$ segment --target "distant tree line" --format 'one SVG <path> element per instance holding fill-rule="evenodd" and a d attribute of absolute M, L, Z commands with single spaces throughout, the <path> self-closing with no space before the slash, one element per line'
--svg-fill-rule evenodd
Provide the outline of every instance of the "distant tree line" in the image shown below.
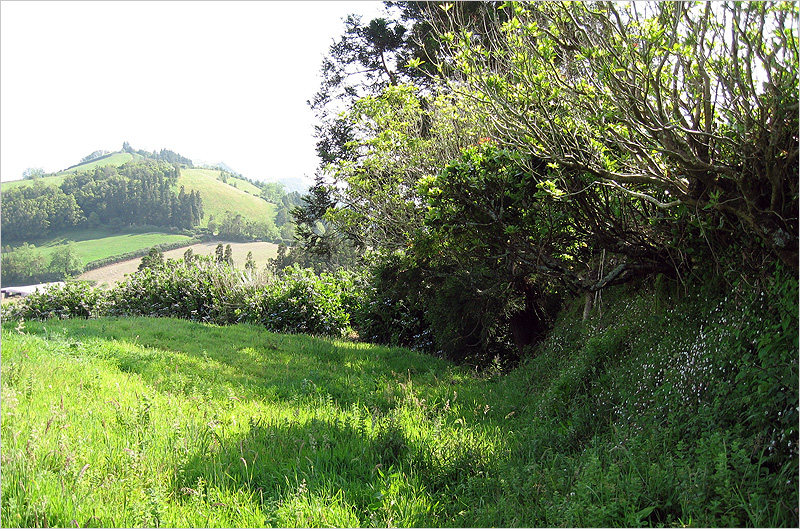
<path fill-rule="evenodd" d="M 106 150 L 98 150 L 82 158 L 80 162 L 81 164 L 102 158 L 111 153 Z"/>
<path fill-rule="evenodd" d="M 83 270 L 83 264 L 77 253 L 74 243 L 70 241 L 65 244 L 59 246 L 48 259 L 31 244 L 24 243 L 19 247 L 14 249 L 9 246 L 4 247 L 0 259 L 2 270 L 1 282 L 3 287 L 16 285 L 57 281 L 61 280 L 72 274 L 78 273 Z"/>
<path fill-rule="evenodd" d="M 173 151 L 166 149 L 162 149 L 159 151 L 134 150 L 126 140 L 123 144 L 122 151 L 134 154 L 138 154 L 146 158 L 185 165 L 189 167 L 193 167 L 192 160 L 181 155 Z"/>
<path fill-rule="evenodd" d="M 60 186 L 46 185 L 37 182 L 32 185 L 15 188 L 4 192 L 3 203 L 2 229 L 4 240 L 13 241 L 38 239 L 68 228 L 82 226 L 95 227 L 103 225 L 119 228 L 124 226 L 145 225 L 183 229 L 190 229 L 199 224 L 204 215 L 202 199 L 198 191 L 186 192 L 183 186 L 177 194 L 173 191 L 179 174 L 177 162 L 173 164 L 154 160 L 143 160 L 128 163 L 120 167 L 106 166 L 68 176 Z"/>

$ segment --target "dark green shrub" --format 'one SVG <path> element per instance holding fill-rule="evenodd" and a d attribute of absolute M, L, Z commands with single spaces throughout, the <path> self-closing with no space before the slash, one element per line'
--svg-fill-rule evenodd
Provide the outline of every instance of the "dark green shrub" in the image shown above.
<path fill-rule="evenodd" d="M 430 326 L 425 319 L 424 295 L 429 294 L 423 286 L 422 272 L 413 258 L 401 253 L 396 253 L 380 258 L 374 262 L 361 289 L 361 302 L 353 313 L 353 327 L 364 341 L 408 347 L 432 353 L 436 347 L 431 339 Z"/>
<path fill-rule="evenodd" d="M 108 298 L 109 302 L 106 310 L 109 315 L 124 316 L 167 316 L 183 318 L 198 321 L 214 321 L 217 310 L 215 306 L 219 297 L 214 279 L 220 274 L 229 273 L 224 267 L 217 267 L 208 259 L 198 259 L 193 265 L 187 266 L 180 262 L 170 261 L 152 268 L 146 268 L 128 276 L 109 291 Z"/>
<path fill-rule="evenodd" d="M 92 287 L 87 283 L 81 282 L 74 282 L 61 285 L 55 285 L 39 290 L 20 300 L 3 308 L 3 319 L 28 319 L 43 320 L 51 318 L 87 318 L 96 316 L 101 312 L 105 303 L 105 296 L 101 291 Z"/>
<path fill-rule="evenodd" d="M 248 321 L 257 314 L 258 322 L 275 332 L 300 333 L 339 336 L 343 335 L 349 327 L 350 315 L 346 309 L 346 303 L 354 303 L 350 294 L 344 295 L 353 288 L 353 281 L 350 273 L 343 271 L 333 274 L 323 273 L 318 276 L 311 270 L 291 267 L 285 270 L 261 292 L 249 294 L 250 299 L 256 298 L 254 310 L 243 317 Z"/>

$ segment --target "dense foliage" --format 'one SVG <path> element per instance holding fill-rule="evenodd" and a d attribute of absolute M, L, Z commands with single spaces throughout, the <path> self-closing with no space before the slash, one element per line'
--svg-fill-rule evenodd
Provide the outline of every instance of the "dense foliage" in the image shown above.
<path fill-rule="evenodd" d="M 360 293 L 355 287 L 356 275 L 345 271 L 316 275 L 310 270 L 288 267 L 275 276 L 253 270 L 236 270 L 220 243 L 216 257 L 186 255 L 187 259 L 165 261 L 156 247 L 144 258 L 138 271 L 106 291 L 90 287 L 81 281 L 38 291 L 19 301 L 4 307 L 3 318 L 18 319 L 39 319 L 77 317 L 127 316 L 176 317 L 219 324 L 258 323 L 275 332 L 314 334 L 340 336 L 351 330 L 351 318 L 360 302 Z"/>
<path fill-rule="evenodd" d="M 424 314 L 409 329 L 429 328 L 434 350 L 480 363 L 496 355 L 514 360 L 550 326 L 552 309 L 572 294 L 583 294 L 585 319 L 606 287 L 660 274 L 691 289 L 709 280 L 752 281 L 777 261 L 796 272 L 798 231 L 797 9 L 783 2 L 703 4 L 675 3 L 460 3 L 439 5 L 399 2 L 369 24 L 349 18 L 342 40 L 333 45 L 324 63 L 320 92 L 311 104 L 320 114 L 320 172 L 306 204 L 295 212 L 299 239 L 305 250 L 329 257 L 349 244 L 372 251 L 379 262 L 372 282 L 377 296 L 405 314 Z M 372 72 L 364 79 L 350 74 L 356 63 Z"/>

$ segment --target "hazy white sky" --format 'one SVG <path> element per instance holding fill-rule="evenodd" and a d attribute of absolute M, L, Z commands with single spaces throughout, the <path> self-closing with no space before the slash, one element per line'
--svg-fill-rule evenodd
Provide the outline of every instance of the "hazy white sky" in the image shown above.
<path fill-rule="evenodd" d="M 64 169 L 96 150 L 118 151 L 126 140 L 136 149 L 171 149 L 197 162 L 225 163 L 247 177 L 262 180 L 307 176 L 312 178 L 317 164 L 313 135 L 314 117 L 306 103 L 318 88 L 320 63 L 330 44 L 343 33 L 343 17 L 350 13 L 362 14 L 367 20 L 381 13 L 380 1 L 87 1 L 3 1 L 0 5 L 0 179 L 16 180 L 27 167 L 42 167 L 47 173 Z"/>

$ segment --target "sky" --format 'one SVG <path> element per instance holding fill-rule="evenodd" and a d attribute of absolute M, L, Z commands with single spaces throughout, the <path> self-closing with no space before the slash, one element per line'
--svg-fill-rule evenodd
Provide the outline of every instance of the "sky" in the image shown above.
<path fill-rule="evenodd" d="M 367 20 L 382 13 L 381 1 L 8 1 L 0 1 L 0 180 L 18 180 L 27 168 L 41 168 L 51 173 L 78 163 L 85 156 L 97 150 L 118 151 L 125 140 L 135 149 L 172 150 L 199 163 L 225 163 L 248 178 L 267 181 L 303 177 L 311 181 L 318 163 L 314 148 L 314 115 L 306 103 L 318 89 L 320 64 L 330 45 L 342 35 L 346 14 L 360 14 Z"/>

